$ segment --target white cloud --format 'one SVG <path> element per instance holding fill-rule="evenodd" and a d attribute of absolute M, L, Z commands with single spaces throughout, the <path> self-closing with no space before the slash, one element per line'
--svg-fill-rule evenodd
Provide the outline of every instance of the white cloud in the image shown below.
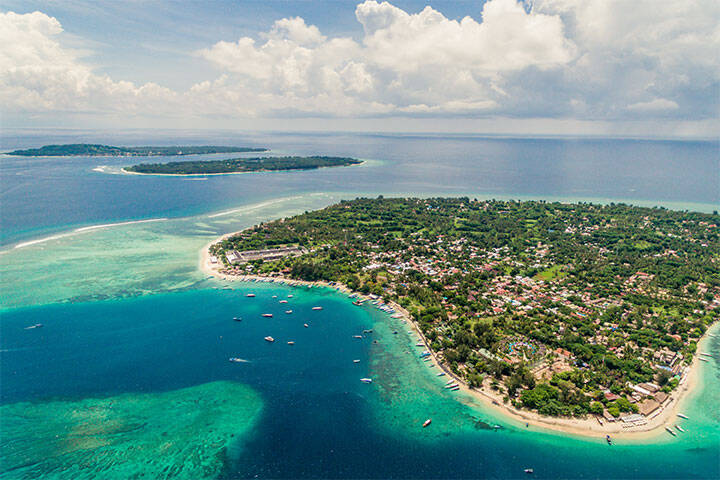
<path fill-rule="evenodd" d="M 0 13 L 0 109 L 14 112 L 101 111 L 178 116 L 190 114 L 232 117 L 297 117 L 310 116 L 371 117 L 397 115 L 421 117 L 547 117 L 610 121 L 639 118 L 704 120 L 717 118 L 720 81 L 717 54 L 720 49 L 720 3 L 715 0 L 687 0 L 680 2 L 648 0 L 534 0 L 530 9 L 516 0 L 489 0 L 484 4 L 480 18 L 449 19 L 430 6 L 411 14 L 386 2 L 366 1 L 357 5 L 354 13 L 362 32 L 357 40 L 347 36 L 328 36 L 299 17 L 278 19 L 265 33 L 230 41 L 220 41 L 196 53 L 217 69 L 208 79 L 181 93 L 150 83 L 138 85 L 95 73 L 78 52 L 63 46 L 63 30 L 58 20 L 39 12 L 24 15 Z"/>

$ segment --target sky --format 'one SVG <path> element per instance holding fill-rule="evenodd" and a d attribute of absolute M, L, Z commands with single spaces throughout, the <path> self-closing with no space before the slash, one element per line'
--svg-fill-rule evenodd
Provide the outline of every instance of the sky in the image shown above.
<path fill-rule="evenodd" d="M 351 1 L 146 1 L 0 0 L 0 125 L 4 128 L 164 128 L 272 130 L 317 130 L 619 136 L 718 138 L 720 133 L 720 4 L 717 0 L 559 0 Z"/>

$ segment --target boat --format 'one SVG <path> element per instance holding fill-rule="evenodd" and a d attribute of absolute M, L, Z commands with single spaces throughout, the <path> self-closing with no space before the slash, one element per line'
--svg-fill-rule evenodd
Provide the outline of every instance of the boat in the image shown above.
<path fill-rule="evenodd" d="M 273 295 L 272 297 L 273 299 L 277 298 L 277 295 Z"/>
<path fill-rule="evenodd" d="M 288 341 L 287 344 L 289 345 L 293 345 L 296 343 L 293 341 Z"/>
<path fill-rule="evenodd" d="M 352 304 L 358 306 L 360 306 L 364 303 L 360 300 L 356 300 L 358 301 L 353 301 Z"/>
<path fill-rule="evenodd" d="M 233 317 L 233 321 L 239 322 L 243 320 L 242 319 L 241 317 Z"/>
<path fill-rule="evenodd" d="M 676 434 L 673 430 L 668 427 L 665 427 L 666 431 L 672 435 L 672 436 L 676 436 Z"/>
<path fill-rule="evenodd" d="M 524 473 L 529 474 L 533 474 L 534 472 L 533 468 L 525 468 L 524 471 Z"/>
<path fill-rule="evenodd" d="M 291 294 L 287 295 L 287 298 L 293 298 L 293 296 L 294 295 Z"/>
<path fill-rule="evenodd" d="M 677 416 L 681 418 L 688 419 L 690 418 L 685 415 L 681 413 L 678 413 Z"/>
<path fill-rule="evenodd" d="M 455 383 L 454 379 L 452 379 L 448 381 L 447 380 L 446 385 L 451 385 L 449 384 Z"/>
<path fill-rule="evenodd" d="M 317 306 L 313 307 L 312 306 L 312 310 L 318 311 L 323 309 L 323 307 Z"/>
<path fill-rule="evenodd" d="M 306 323 L 302 325 L 306 328 L 307 328 L 310 326 Z"/>
<path fill-rule="evenodd" d="M 363 330 L 363 334 L 373 333 L 373 330 L 371 329 L 366 329 L 368 330 Z"/>
<path fill-rule="evenodd" d="M 288 303 L 288 301 L 286 300 L 280 300 L 279 303 L 284 304 Z"/>
<path fill-rule="evenodd" d="M 398 319 L 403 318 L 403 315 L 398 313 L 396 314 L 391 315 L 391 319 L 392 318 Z"/>
<path fill-rule="evenodd" d="M 273 337 L 269 336 L 266 336 L 264 339 L 268 342 L 272 343 L 273 342 L 275 341 Z"/>
<path fill-rule="evenodd" d="M 433 419 L 428 419 L 422 424 L 423 428 L 425 428 L 431 424 L 432 420 Z"/>
<path fill-rule="evenodd" d="M 439 376 L 444 376 L 445 374 L 445 372 L 440 372 L 436 375 Z"/>
<path fill-rule="evenodd" d="M 263 316 L 261 317 L 272 318 L 273 316 L 273 314 L 269 313 L 265 313 L 261 315 Z"/>
<path fill-rule="evenodd" d="M 230 357 L 229 360 L 230 362 L 239 363 L 247 363 L 248 361 L 244 359 L 237 357 Z"/>
<path fill-rule="evenodd" d="M 703 357 L 699 357 L 698 356 L 699 360 L 706 362 L 709 362 L 709 360 Z"/>
<path fill-rule="evenodd" d="M 360 363 L 360 360 L 359 359 L 355 359 L 354 358 L 353 363 Z"/>
<path fill-rule="evenodd" d="M 249 293 L 245 296 L 251 298 L 252 298 L 256 296 L 256 295 L 252 293 Z"/>
<path fill-rule="evenodd" d="M 370 378 L 361 378 L 360 381 L 367 384 L 372 383 L 372 379 Z"/>
<path fill-rule="evenodd" d="M 420 347 L 425 347 L 425 344 L 421 342 L 417 342 L 415 346 Z"/>
<path fill-rule="evenodd" d="M 702 356 L 706 356 L 710 357 L 711 355 L 710 353 L 700 352 L 699 355 Z"/>
<path fill-rule="evenodd" d="M 608 445 L 612 445 L 612 440 L 610 436 L 608 435 L 606 435 L 606 443 L 607 441 Z"/>
<path fill-rule="evenodd" d="M 679 431 L 684 433 L 685 431 L 681 426 L 677 425 L 676 426 L 676 427 Z"/>
<path fill-rule="evenodd" d="M 361 339 L 363 338 L 362 335 L 353 335 L 353 338 L 357 339 Z"/>
<path fill-rule="evenodd" d="M 293 310 L 286 310 L 285 313 L 288 314 L 292 314 L 293 312 Z"/>
<path fill-rule="evenodd" d="M 38 328 L 42 328 L 44 326 L 42 323 L 38 323 L 24 328 L 26 330 L 34 329 Z"/>
<path fill-rule="evenodd" d="M 493 429 L 498 430 L 502 428 L 502 426 L 497 424 L 493 426 Z"/>

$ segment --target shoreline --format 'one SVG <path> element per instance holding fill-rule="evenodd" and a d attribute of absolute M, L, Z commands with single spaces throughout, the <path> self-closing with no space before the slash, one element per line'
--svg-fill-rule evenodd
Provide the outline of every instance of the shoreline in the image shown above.
<path fill-rule="evenodd" d="M 497 414 L 519 423 L 518 428 L 525 424 L 567 434 L 589 438 L 603 438 L 609 434 L 615 439 L 626 439 L 641 440 L 658 437 L 677 422 L 680 407 L 692 392 L 696 391 L 699 383 L 700 357 L 697 353 L 681 378 L 680 383 L 660 410 L 655 412 L 648 417 L 645 425 L 623 428 L 623 422 L 619 419 L 611 423 L 603 419 L 603 425 L 599 424 L 595 416 L 580 418 L 548 417 L 532 411 L 518 409 L 503 402 L 503 395 L 492 391 L 486 385 L 490 383 L 487 377 L 483 383 L 483 389 L 472 388 L 437 359 L 436 353 L 429 348 L 429 343 L 409 312 L 395 302 L 386 303 L 403 316 L 402 320 L 409 325 L 425 346 L 430 355 L 431 362 L 448 376 L 457 382 L 462 392 Z M 354 294 L 365 301 L 372 300 L 367 296 L 352 290 L 343 284 L 330 285 L 326 280 L 313 282 L 288 278 L 281 275 L 275 276 L 249 275 L 233 275 L 220 272 L 221 264 L 211 264 L 210 259 L 209 246 L 243 231 L 227 233 L 205 245 L 201 250 L 198 269 L 206 275 L 229 281 L 258 281 L 283 284 L 292 286 L 327 287 L 348 295 Z M 707 333 L 716 325 L 712 324 L 698 342 L 696 353 L 701 351 L 708 339 Z"/>
<path fill-rule="evenodd" d="M 360 160 L 360 162 L 348 165 L 324 166 L 301 169 L 289 169 L 267 170 L 244 171 L 232 172 L 208 173 L 173 174 L 132 172 L 125 169 L 128 167 L 121 167 L 121 173 L 129 175 L 159 176 L 176 177 L 203 177 L 208 176 L 231 175 L 265 173 L 283 172 L 306 171 L 318 170 L 327 168 L 350 167 L 363 166 L 366 162 L 366 160 Z"/>

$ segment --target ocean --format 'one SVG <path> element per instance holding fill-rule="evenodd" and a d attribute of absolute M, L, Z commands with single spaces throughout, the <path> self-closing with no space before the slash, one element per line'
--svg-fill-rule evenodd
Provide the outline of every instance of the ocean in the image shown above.
<path fill-rule="evenodd" d="M 466 195 L 472 197 L 615 201 L 712 212 L 720 202 L 716 142 L 699 142 L 366 135 L 228 134 L 91 133 L 4 136 L 3 149 L 52 143 L 86 142 L 129 145 L 218 144 L 268 146 L 276 153 L 347 155 L 366 159 L 364 166 L 303 172 L 236 175 L 198 179 L 118 175 L 127 158 L 30 159 L 11 157 L 0 158 L 2 246 L 0 252 L 0 478 L 128 478 L 143 472 L 155 478 L 521 478 L 530 467 L 538 478 L 720 478 L 720 378 L 718 337 L 707 343 L 713 359 L 701 365 L 702 386 L 683 402 L 685 434 L 606 444 L 602 438 L 580 438 L 525 426 L 495 413 L 466 396 L 443 389 L 443 380 L 420 359 L 407 325 L 374 308 L 353 306 L 345 296 L 330 289 L 219 281 L 206 278 L 197 268 L 201 248 L 219 235 L 356 196 L 393 195 Z M 424 430 L 421 423 L 429 417 L 434 422 Z M 43 328 L 25 329 L 40 322 Z"/>

